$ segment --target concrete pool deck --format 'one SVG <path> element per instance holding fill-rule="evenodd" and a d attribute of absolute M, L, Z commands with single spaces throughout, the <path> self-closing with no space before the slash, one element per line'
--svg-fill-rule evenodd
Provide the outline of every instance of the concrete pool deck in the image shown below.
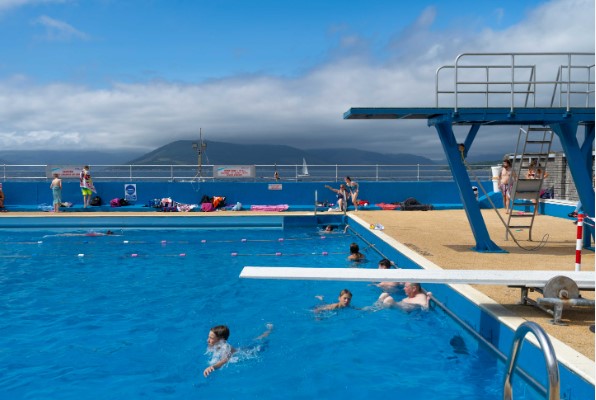
<path fill-rule="evenodd" d="M 443 210 L 439 211 L 360 211 L 350 214 L 370 224 L 381 224 L 385 227 L 382 232 L 443 269 L 562 270 L 573 271 L 575 261 L 576 227 L 571 220 L 541 215 L 536 217 L 533 233 L 535 241 L 530 242 L 526 231 L 514 232 L 521 245 L 528 248 L 535 248 L 544 235 L 549 235 L 546 244 L 538 250 L 528 251 L 519 248 L 511 238 L 505 242 L 505 231 L 500 220 L 493 210 L 482 210 L 487 227 L 493 241 L 509 253 L 479 253 L 471 250 L 475 243 L 468 221 L 463 210 Z M 553 318 L 548 314 L 534 307 L 515 304 L 520 300 L 520 290 L 503 286 L 471 285 L 476 289 L 521 318 L 538 323 L 552 336 L 590 359 L 595 360 L 595 338 L 589 327 L 594 324 L 594 312 L 583 310 L 565 310 L 562 317 L 569 326 L 558 326 L 548 323 Z M 69 218 L 92 217 L 147 217 L 198 218 L 205 216 L 290 215 L 312 215 L 312 212 L 285 212 L 281 213 L 263 212 L 164 213 L 132 212 L 83 212 L 54 214 L 45 212 L 5 212 L 0 217 L 44 217 L 51 218 L 62 217 Z M 582 271 L 595 271 L 594 251 L 584 250 L 582 256 Z M 581 291 L 582 297 L 594 299 L 594 291 Z M 541 296 L 530 291 L 530 297 L 535 299 Z"/>

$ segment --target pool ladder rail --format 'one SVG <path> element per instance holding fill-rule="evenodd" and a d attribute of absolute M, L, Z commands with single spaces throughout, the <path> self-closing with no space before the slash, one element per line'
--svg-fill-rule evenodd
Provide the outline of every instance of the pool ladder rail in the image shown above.
<path fill-rule="evenodd" d="M 558 365 L 554 349 L 551 342 L 546 333 L 539 325 L 533 322 L 527 321 L 518 327 L 515 332 L 510 355 L 508 361 L 508 366 L 504 381 L 503 400 L 513 400 L 513 394 L 512 385 L 511 383 L 518 355 L 524 338 L 528 332 L 532 332 L 537 339 L 544 355 L 548 374 L 548 382 L 547 395 L 546 399 L 551 400 L 560 400 L 560 381 Z"/>

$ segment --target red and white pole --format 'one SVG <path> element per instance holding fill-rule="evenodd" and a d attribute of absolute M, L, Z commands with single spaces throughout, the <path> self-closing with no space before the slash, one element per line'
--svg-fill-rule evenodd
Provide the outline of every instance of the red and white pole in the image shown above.
<path fill-rule="evenodd" d="M 583 245 L 583 223 L 584 215 L 580 212 L 577 217 L 578 217 L 577 224 L 577 231 L 576 250 L 575 271 L 581 271 L 581 252 Z"/>

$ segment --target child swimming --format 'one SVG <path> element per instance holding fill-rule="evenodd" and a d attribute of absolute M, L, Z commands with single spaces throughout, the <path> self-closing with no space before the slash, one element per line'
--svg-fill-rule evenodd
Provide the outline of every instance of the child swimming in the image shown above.
<path fill-rule="evenodd" d="M 208 347 L 205 354 L 211 355 L 211 360 L 209 361 L 209 365 L 203 372 L 204 377 L 208 377 L 214 370 L 222 368 L 227 363 L 231 360 L 233 355 L 239 351 L 233 347 L 227 342 L 230 332 L 229 328 L 225 325 L 219 325 L 212 328 L 209 332 L 207 340 Z M 261 340 L 269 336 L 273 328 L 273 324 L 268 323 L 266 326 L 267 330 L 254 340 Z M 253 352 L 260 349 L 259 347 L 247 350 L 240 350 L 245 353 Z"/>
<path fill-rule="evenodd" d="M 338 298 L 338 302 L 330 304 L 320 306 L 315 308 L 315 312 L 318 312 L 326 310 L 334 310 L 342 308 L 350 307 L 352 297 L 352 293 L 347 289 L 343 289 L 340 293 Z M 317 298 L 322 299 L 321 296 Z"/>

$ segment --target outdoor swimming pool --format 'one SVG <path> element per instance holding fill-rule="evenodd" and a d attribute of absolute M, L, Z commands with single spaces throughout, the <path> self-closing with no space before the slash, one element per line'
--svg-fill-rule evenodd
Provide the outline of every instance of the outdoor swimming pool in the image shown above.
<path fill-rule="evenodd" d="M 371 307 L 381 292 L 376 286 L 353 282 L 278 281 L 241 280 L 237 277 L 245 264 L 354 268 L 346 259 L 350 242 L 356 241 L 371 261 L 359 267 L 374 268 L 381 256 L 352 234 L 322 234 L 314 228 L 204 230 L 200 229 L 135 229 L 113 230 L 118 236 L 61 236 L 66 233 L 85 233 L 85 229 L 35 230 L 25 232 L 3 231 L 4 245 L 0 251 L 0 298 L 4 306 L 0 309 L 0 398 L 21 399 L 193 398 L 252 399 L 370 398 L 376 395 L 433 399 L 502 399 L 504 365 L 493 353 L 438 308 L 407 313 L 398 310 L 352 309 L 315 314 L 313 308 L 323 303 L 314 296 L 324 295 L 324 303 L 336 301 L 339 291 L 347 286 L 354 294 L 353 307 Z M 230 344 L 241 349 L 238 359 L 205 379 L 201 374 L 208 362 L 206 340 L 210 327 L 225 323 L 231 328 Z M 520 379 L 514 379 L 514 397 L 526 399 L 542 398 Z M 266 322 L 275 326 L 267 341 L 257 344 L 253 339 L 264 331 Z M 457 335 L 463 340 L 466 348 L 451 345 Z"/>

